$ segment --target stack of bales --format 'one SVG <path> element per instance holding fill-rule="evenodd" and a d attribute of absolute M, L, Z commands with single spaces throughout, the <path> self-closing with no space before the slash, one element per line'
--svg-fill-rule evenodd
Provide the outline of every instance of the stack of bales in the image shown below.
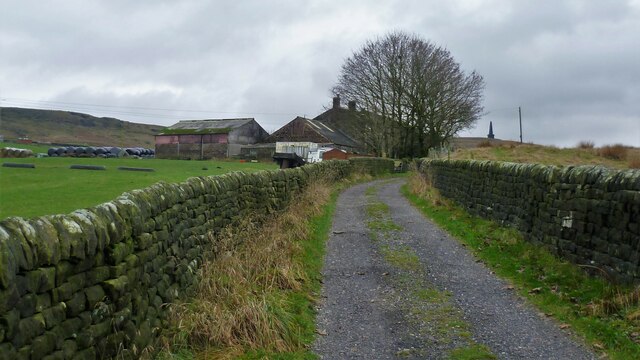
<path fill-rule="evenodd" d="M 0 148 L 0 158 L 21 158 L 32 157 L 33 155 L 33 151 L 28 149 L 24 149 L 8 147 L 3 147 L 5 148 Z"/>
<path fill-rule="evenodd" d="M 125 157 L 129 156 L 143 158 L 153 158 L 156 152 L 152 149 L 137 147 L 122 148 L 118 147 L 85 147 L 69 146 L 67 147 L 50 148 L 48 151 L 48 155 L 52 157 L 100 157 L 104 158 Z"/>

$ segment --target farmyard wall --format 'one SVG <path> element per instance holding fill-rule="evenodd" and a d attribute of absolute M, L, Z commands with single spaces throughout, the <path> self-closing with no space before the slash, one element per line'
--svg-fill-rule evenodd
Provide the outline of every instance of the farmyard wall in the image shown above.
<path fill-rule="evenodd" d="M 473 212 L 516 227 L 531 241 L 543 244 L 559 255 L 575 263 L 596 266 L 604 269 L 619 281 L 640 282 L 640 170 L 617 171 L 598 166 L 564 167 L 484 161 L 468 161 L 426 160 L 421 162 L 420 172 L 428 176 L 441 194 L 456 201 Z"/>
<path fill-rule="evenodd" d="M 188 291 L 194 283 L 196 270 L 202 261 L 202 254 L 207 246 L 206 235 L 211 231 L 215 232 L 252 212 L 268 213 L 283 209 L 296 194 L 310 182 L 319 179 L 338 180 L 365 166 L 357 161 L 329 161 L 294 169 L 247 174 L 233 173 L 221 176 L 192 178 L 180 184 L 159 183 L 145 189 L 128 192 L 113 201 L 66 215 L 45 216 L 28 220 L 14 217 L 0 221 L 0 359 L 73 359 L 118 358 L 137 358 L 165 324 L 163 304 L 171 302 Z M 368 159 L 367 164 L 375 171 L 392 160 Z"/>

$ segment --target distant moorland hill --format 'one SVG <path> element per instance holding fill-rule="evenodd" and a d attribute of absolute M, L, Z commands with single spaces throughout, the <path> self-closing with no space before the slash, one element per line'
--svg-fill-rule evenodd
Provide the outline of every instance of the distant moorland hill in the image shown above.
<path fill-rule="evenodd" d="M 165 126 L 141 124 L 124 121 L 115 118 L 97 117 L 81 113 L 64 111 L 31 109 L 23 108 L 1 107 L 0 134 L 6 139 L 14 139 L 22 137 L 27 137 L 34 141 L 44 143 L 79 144 L 98 146 L 107 146 L 154 147 L 154 136 Z"/>

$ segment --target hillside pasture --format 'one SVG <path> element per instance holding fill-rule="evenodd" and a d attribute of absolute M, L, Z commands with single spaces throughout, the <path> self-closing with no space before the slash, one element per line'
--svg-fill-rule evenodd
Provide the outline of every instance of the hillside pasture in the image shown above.
<path fill-rule="evenodd" d="M 234 171 L 252 172 L 262 170 L 272 170 L 278 167 L 272 163 L 244 163 L 228 161 L 197 161 L 146 159 L 60 158 L 13 158 L 0 160 L 0 162 L 35 164 L 35 169 L 0 167 L 0 219 L 10 216 L 32 217 L 51 214 L 69 213 L 74 210 L 93 206 L 112 200 L 124 192 L 149 186 L 159 181 L 172 182 L 185 181 L 188 177 L 219 175 Z M 70 165 L 88 165 L 105 166 L 105 171 L 69 169 Z M 151 168 L 154 172 L 117 170 L 118 167 Z"/>
<path fill-rule="evenodd" d="M 625 157 L 615 159 L 608 157 L 598 148 L 584 148 L 579 146 L 575 148 L 559 148 L 551 146 L 545 146 L 529 144 L 513 144 L 503 145 L 459 149 L 450 154 L 450 158 L 464 160 L 484 160 L 503 161 L 519 163 L 536 163 L 548 165 L 566 166 L 573 165 L 600 165 L 616 169 L 622 169 L 635 168 L 635 163 L 636 159 L 640 159 L 640 149 L 628 147 L 626 153 Z"/>

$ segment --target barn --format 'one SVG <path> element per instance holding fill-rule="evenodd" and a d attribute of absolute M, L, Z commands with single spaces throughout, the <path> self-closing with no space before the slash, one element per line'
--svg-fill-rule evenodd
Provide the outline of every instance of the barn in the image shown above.
<path fill-rule="evenodd" d="M 200 159 L 223 158 L 240 154 L 241 146 L 261 142 L 268 137 L 268 133 L 252 118 L 238 118 L 231 119 L 183 120 L 165 129 L 155 136 L 155 144 L 156 158 L 171 159 Z"/>
<path fill-rule="evenodd" d="M 269 142 L 310 142 L 315 143 L 321 146 L 327 146 L 335 148 L 339 148 L 351 152 L 359 152 L 360 145 L 352 138 L 340 129 L 328 125 L 320 121 L 301 117 L 297 117 L 275 132 L 268 138 Z"/>

